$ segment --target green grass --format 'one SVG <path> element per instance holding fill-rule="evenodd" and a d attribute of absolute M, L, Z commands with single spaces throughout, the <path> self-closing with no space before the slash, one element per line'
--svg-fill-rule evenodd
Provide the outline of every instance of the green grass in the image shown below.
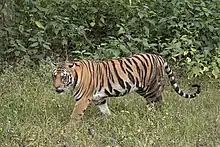
<path fill-rule="evenodd" d="M 101 115 L 97 107 L 91 105 L 87 110 L 83 120 L 71 126 L 65 126 L 68 122 L 75 103 L 69 92 L 63 95 L 57 95 L 52 86 L 51 76 L 47 67 L 41 67 L 40 71 L 34 71 L 23 68 L 17 71 L 5 70 L 5 74 L 1 74 L 0 83 L 0 146 L 5 147 L 14 147 L 19 146 L 24 147 L 37 146 L 52 147 L 56 146 L 85 147 L 104 147 L 108 146 L 127 147 L 173 146 L 173 147 L 216 146 L 220 146 L 220 81 L 211 80 L 207 79 L 198 81 L 202 84 L 202 92 L 198 97 L 192 100 L 188 100 L 180 97 L 167 85 L 164 94 L 164 102 L 161 111 L 156 110 L 151 106 L 146 106 L 145 100 L 136 94 L 130 94 L 118 99 L 113 98 L 109 100 L 109 107 L 114 115 L 106 116 Z M 182 81 L 178 83 L 187 89 L 190 80 Z M 89 136 L 88 131 L 89 127 L 94 130 L 94 137 Z"/>

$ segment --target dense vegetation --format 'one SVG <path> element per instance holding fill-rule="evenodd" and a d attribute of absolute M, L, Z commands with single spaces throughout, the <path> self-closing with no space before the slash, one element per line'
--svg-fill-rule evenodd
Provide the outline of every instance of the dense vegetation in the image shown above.
<path fill-rule="evenodd" d="M 0 5 L 0 91 L 0 147 L 16 147 L 39 146 L 52 147 L 56 146 L 69 147 L 105 147 L 164 146 L 220 146 L 220 107 L 219 91 L 220 79 L 211 79 L 206 76 L 220 78 L 220 0 L 1 0 Z M 83 119 L 80 123 L 70 126 L 66 126 L 74 106 L 74 101 L 68 92 L 61 96 L 56 94 L 52 85 L 51 73 L 52 67 L 47 63 L 54 62 L 67 58 L 84 58 L 97 59 L 116 58 L 140 52 L 147 52 L 159 54 L 166 58 L 175 67 L 179 67 L 173 71 L 188 73 L 178 77 L 181 87 L 187 90 L 188 85 L 192 83 L 199 83 L 202 87 L 202 92 L 196 99 L 188 100 L 181 98 L 167 87 L 164 93 L 165 100 L 160 111 L 156 111 L 152 106 L 146 105 L 144 100 L 136 94 L 127 95 L 120 99 L 109 99 L 109 105 L 113 115 L 109 116 L 101 116 L 98 109 L 93 105 L 89 107 Z M 89 135 L 88 129 L 94 130 L 94 136 Z M 190 81 L 186 80 L 187 75 L 189 77 L 198 76 Z"/>
<path fill-rule="evenodd" d="M 36 65 L 43 59 L 56 61 L 58 57 L 65 58 L 67 53 L 69 57 L 78 58 L 86 57 L 96 59 L 119 57 L 123 55 L 127 56 L 134 53 L 143 52 L 159 53 L 165 57 L 171 62 L 174 61 L 180 68 L 185 67 L 191 76 L 195 75 L 197 76 L 206 73 L 211 73 L 215 78 L 219 77 L 220 57 L 220 2 L 217 0 L 183 0 L 179 1 L 175 0 L 107 0 L 12 0 L 2 0 L 0 5 L 1 21 L 0 35 L 1 39 L 0 59 L 1 65 L 5 65 L 17 63 L 27 65 Z"/>

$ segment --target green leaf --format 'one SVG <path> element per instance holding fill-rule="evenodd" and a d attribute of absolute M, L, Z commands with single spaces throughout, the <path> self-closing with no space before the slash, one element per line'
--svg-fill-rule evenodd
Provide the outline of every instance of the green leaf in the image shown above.
<path fill-rule="evenodd" d="M 198 66 L 194 66 L 192 69 L 193 74 L 198 75 L 200 74 L 200 67 Z"/>
<path fill-rule="evenodd" d="M 15 48 L 11 48 L 7 49 L 4 53 L 10 53 L 15 51 Z"/>
<path fill-rule="evenodd" d="M 103 17 L 101 17 L 100 20 L 104 25 L 105 21 Z"/>
<path fill-rule="evenodd" d="M 140 12 L 138 12 L 138 15 L 141 20 L 144 16 L 144 14 Z"/>
<path fill-rule="evenodd" d="M 220 67 L 220 58 L 217 58 L 216 56 L 216 60 Z"/>
<path fill-rule="evenodd" d="M 219 8 L 220 10 L 220 2 L 217 2 L 216 4 L 217 8 Z"/>
<path fill-rule="evenodd" d="M 149 28 L 145 26 L 142 28 L 145 30 L 145 34 L 148 38 L 149 36 Z"/>
<path fill-rule="evenodd" d="M 133 38 L 133 40 L 138 42 L 138 43 L 143 41 L 139 38 Z"/>
<path fill-rule="evenodd" d="M 15 51 L 14 54 L 15 52 L 15 56 L 19 56 L 20 55 L 20 51 Z"/>
<path fill-rule="evenodd" d="M 36 26 L 41 29 L 45 29 L 43 25 L 42 26 L 41 22 L 37 21 L 35 21 Z"/>
<path fill-rule="evenodd" d="M 24 31 L 24 26 L 23 25 L 19 25 L 19 31 L 22 32 Z"/>
<path fill-rule="evenodd" d="M 118 30 L 118 35 L 126 33 L 125 32 L 125 31 L 123 27 L 120 27 L 119 32 Z"/>
<path fill-rule="evenodd" d="M 208 27 L 211 33 L 212 31 L 213 33 L 214 27 L 212 25 L 209 25 Z"/>
<path fill-rule="evenodd" d="M 120 50 L 117 49 L 113 51 L 109 50 L 113 53 L 114 57 L 119 57 L 120 53 Z"/>
<path fill-rule="evenodd" d="M 186 60 L 187 63 L 190 63 L 192 61 L 191 58 L 187 57 Z"/>
<path fill-rule="evenodd" d="M 121 50 L 126 53 L 131 52 L 127 49 L 129 48 L 127 48 L 123 45 L 121 44 L 119 45 Z"/>
<path fill-rule="evenodd" d="M 216 80 L 218 78 L 220 73 L 219 68 L 215 67 L 212 71 L 212 73 Z"/>
<path fill-rule="evenodd" d="M 204 71 L 206 72 L 210 70 L 209 69 L 208 67 L 204 67 L 203 70 Z"/>
<path fill-rule="evenodd" d="M 148 40 L 147 39 L 143 39 L 143 41 L 142 41 L 144 46 L 147 47 L 149 47 Z"/>
<path fill-rule="evenodd" d="M 34 38 L 29 38 L 28 41 L 34 42 L 38 41 Z"/>
<path fill-rule="evenodd" d="M 54 33 L 57 35 L 59 33 L 59 29 L 55 29 Z"/>
<path fill-rule="evenodd" d="M 185 56 L 188 54 L 188 50 L 185 50 L 183 53 L 184 57 Z"/>
<path fill-rule="evenodd" d="M 21 51 L 26 52 L 27 50 L 22 44 L 18 49 Z"/>
<path fill-rule="evenodd" d="M 44 44 L 43 43 L 43 47 L 49 50 L 50 50 L 50 47 L 48 45 Z"/>
<path fill-rule="evenodd" d="M 62 44 L 63 46 L 67 45 L 67 40 L 65 39 L 62 40 Z"/>
<path fill-rule="evenodd" d="M 181 42 L 178 42 L 174 44 L 175 48 L 177 49 L 181 48 Z"/>
<path fill-rule="evenodd" d="M 75 10 L 77 10 L 77 6 L 74 4 L 72 4 L 71 7 L 72 8 Z"/>
<path fill-rule="evenodd" d="M 95 26 L 95 22 L 91 22 L 90 24 L 93 28 Z"/>
<path fill-rule="evenodd" d="M 36 42 L 32 44 L 31 43 L 30 47 L 34 47 L 38 46 L 38 42 Z"/>

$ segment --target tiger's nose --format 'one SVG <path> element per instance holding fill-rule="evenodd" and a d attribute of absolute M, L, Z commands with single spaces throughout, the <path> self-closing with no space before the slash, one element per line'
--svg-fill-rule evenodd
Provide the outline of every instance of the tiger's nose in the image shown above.
<path fill-rule="evenodd" d="M 56 92 L 59 93 L 65 92 L 64 91 L 64 89 L 62 88 L 56 88 Z"/>

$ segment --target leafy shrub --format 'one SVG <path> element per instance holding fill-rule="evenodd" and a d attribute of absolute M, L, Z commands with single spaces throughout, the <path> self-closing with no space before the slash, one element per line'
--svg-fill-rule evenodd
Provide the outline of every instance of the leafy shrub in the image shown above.
<path fill-rule="evenodd" d="M 139 0 L 82 0 L 78 1 L 70 0 L 22 0 L 8 1 L 4 0 L 0 6 L 2 18 L 2 26 L 0 32 L 3 49 L 0 50 L 1 63 L 19 63 L 36 65 L 43 58 L 50 57 L 53 61 L 59 56 L 65 59 L 67 54 L 75 58 L 86 58 L 101 59 L 125 56 L 136 53 L 143 52 L 149 52 L 163 55 L 170 62 L 181 68 L 185 68 L 190 76 L 199 76 L 206 73 L 210 73 L 217 79 L 220 75 L 220 60 L 220 3 L 216 0 L 209 1 L 207 0 L 184 0 L 180 1 L 174 0 L 169 1 L 163 0 L 151 0 L 147 1 Z"/>

